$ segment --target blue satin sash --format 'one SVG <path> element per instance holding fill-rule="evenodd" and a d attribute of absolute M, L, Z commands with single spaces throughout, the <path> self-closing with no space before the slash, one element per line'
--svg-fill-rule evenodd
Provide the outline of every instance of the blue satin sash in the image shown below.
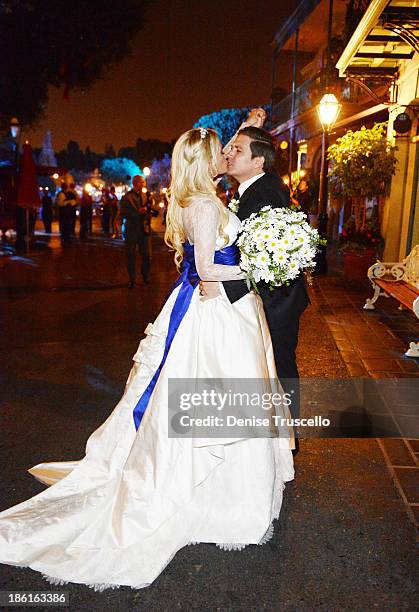
<path fill-rule="evenodd" d="M 135 426 L 137 431 L 168 354 L 173 340 L 180 325 L 188 309 L 191 302 L 193 293 L 200 281 L 195 265 L 194 250 L 194 246 L 187 242 L 183 244 L 184 252 L 181 274 L 172 287 L 170 293 L 180 285 L 181 286 L 171 312 L 169 324 L 162 361 L 153 376 L 149 384 L 138 401 L 134 409 L 133 414 Z M 240 257 L 240 251 L 235 243 L 215 252 L 214 257 L 214 263 L 225 265 L 238 265 Z"/>

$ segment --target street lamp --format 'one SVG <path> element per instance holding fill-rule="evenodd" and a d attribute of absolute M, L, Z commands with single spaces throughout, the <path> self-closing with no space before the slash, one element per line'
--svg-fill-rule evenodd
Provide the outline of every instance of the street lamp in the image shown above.
<path fill-rule="evenodd" d="M 329 145 L 329 138 L 330 130 L 337 118 L 340 109 L 340 105 L 335 95 L 327 92 L 322 98 L 317 108 L 317 110 L 322 126 L 322 140 L 321 163 L 318 205 L 318 232 L 322 238 L 327 238 L 328 215 L 327 214 L 328 192 L 328 167 L 327 152 Z M 326 245 L 321 245 L 317 260 L 316 271 L 320 273 L 327 273 L 328 269 L 326 254 Z"/>
<path fill-rule="evenodd" d="M 322 124 L 323 128 L 329 131 L 334 124 L 338 115 L 340 109 L 340 105 L 335 95 L 334 94 L 326 93 L 322 98 L 318 106 L 318 112 L 320 120 Z"/>
<path fill-rule="evenodd" d="M 10 120 L 10 124 L 9 124 L 11 136 L 14 140 L 17 140 L 20 130 L 20 125 L 18 120 L 15 116 Z"/>
<path fill-rule="evenodd" d="M 150 175 L 151 171 L 149 167 L 148 168 L 147 166 L 143 168 L 143 173 L 146 178 Z"/>
<path fill-rule="evenodd" d="M 20 131 L 20 125 L 18 119 L 14 116 L 10 121 L 9 126 L 10 130 L 10 134 L 13 141 L 14 159 L 15 172 L 16 178 L 18 171 L 18 163 L 19 149 L 18 142 Z"/>

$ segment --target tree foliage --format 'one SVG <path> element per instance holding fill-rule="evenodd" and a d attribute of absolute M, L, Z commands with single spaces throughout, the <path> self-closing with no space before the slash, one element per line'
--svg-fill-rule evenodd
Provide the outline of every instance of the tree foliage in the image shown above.
<path fill-rule="evenodd" d="M 364 127 L 355 132 L 350 130 L 328 149 L 328 157 L 330 161 L 329 180 L 335 196 L 362 197 L 372 198 L 384 195 L 388 195 L 396 164 L 395 149 L 386 138 L 386 123 L 377 123 L 370 130 Z"/>
<path fill-rule="evenodd" d="M 120 61 L 130 50 L 130 43 L 144 22 L 144 9 L 149 0 L 121 0 L 116 3 L 105 3 L 100 0 L 81 0 L 45 2 L 45 0 L 3 0 L 0 4 L 0 56 L 2 60 L 0 70 L 0 126 L 4 129 L 12 116 L 17 116 L 22 126 L 31 126 L 42 117 L 48 98 L 48 86 L 64 87 L 64 95 L 68 97 L 69 91 L 85 89 L 101 78 L 110 66 Z"/>
<path fill-rule="evenodd" d="M 247 118 L 249 113 L 253 107 L 244 107 L 242 108 L 235 108 L 225 109 L 202 116 L 198 120 L 193 126 L 195 128 L 201 127 L 209 129 L 210 128 L 214 129 L 218 134 L 223 144 L 225 144 L 229 141 L 243 121 Z M 266 106 L 261 106 L 266 110 L 269 108 Z"/>
<path fill-rule="evenodd" d="M 158 190 L 169 186 L 170 179 L 171 163 L 171 157 L 166 153 L 162 159 L 154 159 L 151 165 L 150 170 L 150 176 L 147 180 L 148 186 L 153 190 Z"/>
<path fill-rule="evenodd" d="M 142 171 L 134 161 L 123 157 L 115 157 L 110 159 L 108 158 L 103 160 L 100 168 L 102 176 L 108 183 L 127 183 L 134 175 L 143 175 Z"/>

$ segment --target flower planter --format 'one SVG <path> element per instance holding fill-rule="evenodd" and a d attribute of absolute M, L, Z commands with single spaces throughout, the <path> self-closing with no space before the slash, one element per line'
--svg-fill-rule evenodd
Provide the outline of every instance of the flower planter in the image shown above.
<path fill-rule="evenodd" d="M 367 272 L 369 267 L 376 262 L 376 249 L 368 249 L 360 253 L 352 251 L 344 252 L 344 274 L 348 279 L 358 281 L 365 281 L 367 278 Z"/>

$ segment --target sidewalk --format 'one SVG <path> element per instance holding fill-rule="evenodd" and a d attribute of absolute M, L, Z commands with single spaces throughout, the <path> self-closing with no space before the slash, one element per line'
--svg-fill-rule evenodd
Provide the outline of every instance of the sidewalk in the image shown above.
<path fill-rule="evenodd" d="M 418 450 L 415 442 L 396 440 L 354 439 L 304 439 L 295 461 L 296 479 L 286 486 L 281 514 L 272 540 L 265 546 L 251 546 L 242 551 L 223 552 L 211 544 L 182 548 L 151 588 L 135 591 L 124 588 L 99 594 L 79 585 L 67 585 L 72 610 L 138 611 L 203 610 L 342 611 L 409 611 L 417 610 L 415 530 L 380 445 L 393 465 L 408 465 L 394 469 L 409 503 L 416 503 L 405 474 L 418 474 L 410 448 Z M 169 253 L 159 238 L 153 241 L 152 284 L 128 290 L 123 245 L 96 235 L 83 244 L 77 242 L 62 250 L 56 237 L 51 240 L 51 248 L 20 258 L 7 258 L 0 272 L 0 307 L 2 311 L 2 435 L 0 451 L 3 480 L 1 510 L 42 491 L 44 487 L 27 474 L 27 468 L 41 461 L 82 458 L 87 437 L 108 415 L 121 395 L 137 345 L 148 322 L 154 319 L 176 273 Z M 417 364 L 403 356 L 412 318 L 388 300 L 373 313 L 361 310 L 370 288 L 350 285 L 333 273 L 316 280 L 312 290 L 313 302 L 302 318 L 298 357 L 301 376 L 336 378 L 389 375 L 418 376 Z M 1 590 L 52 590 L 40 575 L 30 570 L 1 566 Z"/>
<path fill-rule="evenodd" d="M 390 378 L 394 379 L 419 377 L 419 360 L 404 355 L 411 341 L 415 341 L 419 334 L 419 326 L 416 317 L 408 311 L 398 309 L 398 303 L 391 299 L 381 298 L 376 305 L 376 310 L 363 310 L 366 298 L 373 294 L 368 279 L 364 284 L 349 282 L 334 267 L 327 277 L 317 278 L 312 289 L 313 301 L 325 320 L 349 374 L 353 377 L 371 377 L 377 379 Z M 390 409 L 396 424 L 400 425 L 399 430 L 405 429 L 416 434 L 414 439 L 404 437 L 397 439 L 385 438 L 377 440 L 390 474 L 406 508 L 409 517 L 415 525 L 419 527 L 419 417 L 418 399 L 416 396 L 410 405 L 394 401 Z"/>

